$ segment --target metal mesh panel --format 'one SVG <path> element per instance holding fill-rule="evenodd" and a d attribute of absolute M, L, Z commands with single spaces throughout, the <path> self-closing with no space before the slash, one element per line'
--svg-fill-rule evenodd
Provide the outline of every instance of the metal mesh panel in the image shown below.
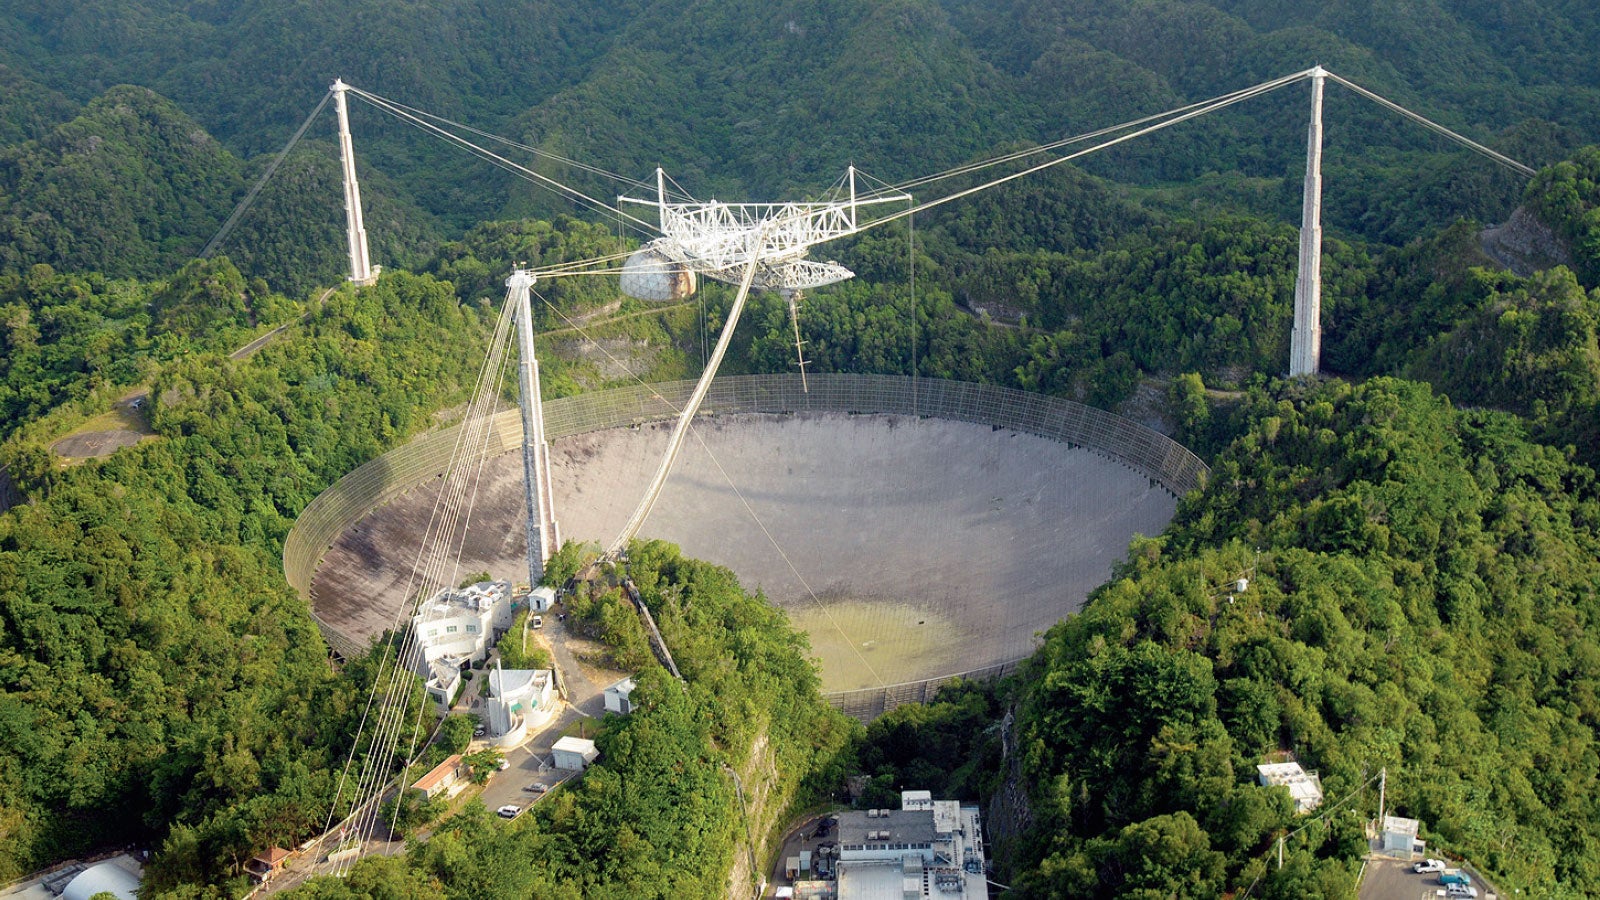
<path fill-rule="evenodd" d="M 890 375 L 812 374 L 806 391 L 798 374 L 732 376 L 714 381 L 700 411 L 702 415 L 826 412 L 914 415 L 1008 428 L 1095 451 L 1138 471 L 1178 497 L 1202 486 L 1210 470 L 1188 449 L 1161 434 L 1122 417 L 1068 400 L 990 385 Z M 297 519 L 284 544 L 284 570 L 289 584 L 308 598 L 315 568 L 338 535 L 373 509 L 447 470 L 461 429 L 457 426 L 421 436 L 354 470 L 312 501 Z M 571 435 L 674 418 L 693 390 L 693 380 L 618 388 L 545 402 L 546 434 L 551 441 Z M 520 447 L 520 412 L 514 408 L 497 414 L 484 456 L 493 457 Z M 892 708 L 912 687 L 896 686 L 851 692 L 880 694 L 876 701 L 850 700 L 851 704 Z M 343 652 L 359 643 L 323 625 L 330 644 Z M 914 683 L 929 697 L 949 677 Z"/>
<path fill-rule="evenodd" d="M 876 687 L 840 692 L 825 693 L 823 698 L 846 714 L 863 722 L 868 722 L 901 705 L 908 703 L 924 703 L 932 700 L 943 686 L 959 679 L 978 681 L 999 679 L 1018 670 L 1027 657 L 1016 659 L 964 672 L 881 687 Z"/>

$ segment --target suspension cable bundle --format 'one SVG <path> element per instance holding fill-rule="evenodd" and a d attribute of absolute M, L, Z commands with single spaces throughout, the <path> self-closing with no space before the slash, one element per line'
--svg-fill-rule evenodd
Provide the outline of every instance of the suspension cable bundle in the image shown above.
<path fill-rule="evenodd" d="M 460 431 L 403 597 L 395 606 L 389 650 L 380 651 L 374 678 L 348 759 L 341 773 L 327 824 L 330 831 L 340 810 L 350 809 L 343 833 L 356 841 L 377 838 L 381 800 L 389 788 L 396 763 L 411 765 L 418 748 L 428 704 L 423 700 L 414 719 L 407 720 L 422 662 L 413 633 L 413 614 L 420 605 L 453 588 L 460 575 L 460 561 L 486 464 L 496 453 L 494 421 L 509 360 L 514 306 L 508 302 L 499 318 Z M 335 874 L 343 874 L 354 860 L 341 863 Z"/>

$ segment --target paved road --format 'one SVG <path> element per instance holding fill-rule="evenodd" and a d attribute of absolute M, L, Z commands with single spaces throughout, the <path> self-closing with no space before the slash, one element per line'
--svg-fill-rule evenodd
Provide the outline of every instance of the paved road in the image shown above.
<path fill-rule="evenodd" d="M 546 613 L 541 637 L 550 650 L 568 700 L 553 721 L 522 745 L 505 754 L 510 767 L 493 775 L 483 789 L 481 800 L 488 809 L 496 810 L 505 805 L 516 805 L 525 809 L 545 795 L 524 789 L 537 781 L 552 787 L 580 773 L 569 770 L 558 770 L 551 767 L 553 744 L 579 719 L 589 721 L 584 734 L 592 736 L 603 713 L 603 685 L 594 684 L 585 676 L 567 644 L 568 631 L 555 613 Z"/>
<path fill-rule="evenodd" d="M 526 743 L 505 753 L 510 767 L 491 776 L 483 789 L 479 800 L 492 811 L 506 805 L 514 805 L 525 808 L 542 798 L 544 794 L 527 791 L 527 786 L 537 782 L 553 788 L 567 779 L 576 776 L 578 771 L 551 769 L 552 746 L 565 730 L 583 716 L 570 706 L 565 706 L 550 724 Z"/>

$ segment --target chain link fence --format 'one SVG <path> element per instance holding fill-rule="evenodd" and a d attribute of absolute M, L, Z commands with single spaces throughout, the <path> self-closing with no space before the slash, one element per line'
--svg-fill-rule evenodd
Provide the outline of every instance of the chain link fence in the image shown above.
<path fill-rule="evenodd" d="M 700 415 L 799 413 L 897 414 L 961 421 L 1032 434 L 1096 452 L 1139 472 L 1179 498 L 1203 485 L 1210 469 L 1189 450 L 1168 437 L 1122 417 L 1069 400 L 989 385 L 889 375 L 814 374 L 804 389 L 798 374 L 725 377 L 714 381 Z M 339 535 L 373 509 L 444 473 L 458 445 L 460 426 L 428 433 L 354 470 L 315 499 L 300 515 L 285 542 L 284 570 L 290 585 L 309 599 L 314 569 Z M 577 434 L 675 418 L 695 386 L 688 380 L 618 388 L 545 402 L 546 435 L 551 441 Z M 1016 660 L 972 672 L 904 684 L 829 695 L 829 699 L 853 716 L 871 718 L 901 703 L 928 700 L 944 682 L 957 677 L 998 677 L 1017 667 Z M 521 446 L 520 412 L 514 408 L 497 414 L 483 456 L 492 458 Z M 348 656 L 363 644 L 318 620 L 331 647 Z"/>

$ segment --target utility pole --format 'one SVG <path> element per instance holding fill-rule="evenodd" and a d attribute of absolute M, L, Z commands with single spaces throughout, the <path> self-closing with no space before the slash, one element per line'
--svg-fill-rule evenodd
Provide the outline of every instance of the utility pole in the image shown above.
<path fill-rule="evenodd" d="M 339 78 L 330 86 L 334 96 L 339 130 L 339 145 L 344 187 L 344 196 L 347 224 L 347 238 L 350 267 L 349 281 L 359 285 L 369 285 L 375 282 L 380 268 L 371 265 L 367 239 L 362 216 L 362 208 L 349 126 L 346 95 L 350 87 Z"/>
<path fill-rule="evenodd" d="M 1386 808 L 1386 767 L 1380 768 L 1380 798 L 1377 827 L 1380 832 L 1383 831 Z"/>
<path fill-rule="evenodd" d="M 1294 301 L 1294 318 L 1289 377 L 1316 376 L 1319 367 L 1320 354 L 1321 170 L 1322 140 L 1322 103 L 1326 71 L 1318 66 L 1311 71 L 1312 113 L 1308 131 L 1307 164 L 1303 196 L 1303 215 L 1300 237 L 1298 269 Z"/>

